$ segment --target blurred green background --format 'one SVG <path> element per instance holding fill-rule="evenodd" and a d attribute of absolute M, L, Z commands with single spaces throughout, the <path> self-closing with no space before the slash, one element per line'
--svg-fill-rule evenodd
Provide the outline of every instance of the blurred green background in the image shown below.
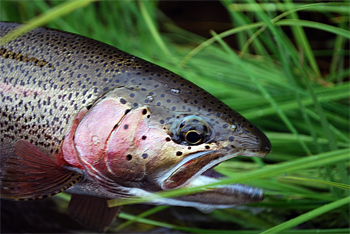
<path fill-rule="evenodd" d="M 0 20 L 46 26 L 86 36 L 106 43 L 164 67 L 190 80 L 220 99 L 250 120 L 267 134 L 272 144 L 272 152 L 262 160 L 240 157 L 224 162 L 216 169 L 235 181 L 245 178 L 242 182 L 266 189 L 266 198 L 262 203 L 244 205 L 235 209 L 217 210 L 210 214 L 203 214 L 191 208 L 157 207 L 142 205 L 126 205 L 118 221 L 109 231 L 168 233 L 199 232 L 232 233 L 274 233 L 286 230 L 290 233 L 323 232 L 328 233 L 349 232 L 349 33 L 349 1 L 294 1 L 289 0 L 261 1 L 248 0 L 244 1 L 100 1 L 96 2 L 80 1 L 2 1 L 0 3 Z M 65 216 L 68 195 L 59 195 L 46 202 L 42 201 L 25 205 L 2 201 L 2 232 L 57 232 L 86 231 Z M 137 222 L 127 221 L 140 214 L 146 216 Z"/>

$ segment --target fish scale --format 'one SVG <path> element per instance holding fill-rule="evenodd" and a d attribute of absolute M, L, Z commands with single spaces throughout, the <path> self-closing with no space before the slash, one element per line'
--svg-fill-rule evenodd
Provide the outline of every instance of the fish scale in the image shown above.
<path fill-rule="evenodd" d="M 72 216 L 94 230 L 105 230 L 111 224 L 113 217 L 120 209 L 109 210 L 107 200 L 133 196 L 152 197 L 151 204 L 190 206 L 206 211 L 262 200 L 264 195 L 261 190 L 238 184 L 212 188 L 210 192 L 188 195 L 177 198 L 161 199 L 153 196 L 154 192 L 184 187 L 191 187 L 217 182 L 219 173 L 214 173 L 213 168 L 220 163 L 238 155 L 263 157 L 270 152 L 271 146 L 266 136 L 255 126 L 239 114 L 204 90 L 183 78 L 165 69 L 100 42 L 85 37 L 56 30 L 38 28 L 0 47 L 0 125 L 1 191 L 3 197 L 18 200 L 31 200 L 50 196 L 65 189 L 75 195 L 69 205 Z M 1 22 L 0 27 L 0 38 L 20 25 L 19 24 Z M 93 215 L 101 212 L 109 215 L 105 220 Z M 92 214 L 79 214 L 85 209 Z M 26 182 L 26 177 L 37 178 Z M 95 224 L 89 224 L 92 216 Z M 41 166 L 37 165 L 39 157 Z"/>

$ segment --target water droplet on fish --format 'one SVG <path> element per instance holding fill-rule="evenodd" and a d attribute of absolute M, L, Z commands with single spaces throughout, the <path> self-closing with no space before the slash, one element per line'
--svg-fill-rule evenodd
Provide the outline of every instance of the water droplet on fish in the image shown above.
<path fill-rule="evenodd" d="M 177 94 L 181 92 L 179 91 L 181 90 L 174 88 L 171 89 L 172 92 Z"/>
<path fill-rule="evenodd" d="M 236 129 L 236 125 L 232 124 L 234 125 L 231 125 L 230 129 L 231 131 L 235 131 Z"/>
<path fill-rule="evenodd" d="M 95 135 L 94 134 L 91 138 L 91 140 L 94 145 L 98 145 L 100 142 L 99 137 Z"/>
<path fill-rule="evenodd" d="M 152 102 L 154 99 L 155 98 L 151 95 L 149 95 L 145 98 L 150 102 Z"/>

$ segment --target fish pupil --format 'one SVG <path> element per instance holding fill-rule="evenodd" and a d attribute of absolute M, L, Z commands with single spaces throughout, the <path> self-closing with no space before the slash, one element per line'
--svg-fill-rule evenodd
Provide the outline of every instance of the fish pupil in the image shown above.
<path fill-rule="evenodd" d="M 193 144 L 197 144 L 201 142 L 202 141 L 202 137 L 197 131 L 193 130 L 190 131 L 186 133 L 188 134 L 185 135 L 185 139 L 188 143 Z"/>

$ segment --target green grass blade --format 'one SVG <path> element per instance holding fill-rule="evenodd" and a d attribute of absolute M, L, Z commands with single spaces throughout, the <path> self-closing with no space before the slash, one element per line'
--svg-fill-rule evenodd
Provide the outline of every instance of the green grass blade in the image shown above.
<path fill-rule="evenodd" d="M 168 58 L 171 57 L 171 54 L 160 35 L 158 30 L 157 30 L 155 25 L 151 18 L 147 9 L 148 2 L 139 1 L 140 10 L 145 21 L 147 26 L 148 26 L 149 30 L 155 41 L 155 42 L 163 52 Z"/>
<path fill-rule="evenodd" d="M 275 23 L 275 25 L 282 26 L 299 26 L 313 28 L 328 32 L 333 33 L 337 35 L 341 36 L 347 39 L 350 39 L 350 35 L 349 30 L 347 30 L 330 25 L 324 24 L 323 23 L 310 21 L 304 20 L 284 19 L 285 20 L 281 20 Z"/>
<path fill-rule="evenodd" d="M 115 232 L 121 230 L 126 227 L 136 222 L 142 218 L 144 218 L 148 216 L 163 210 L 169 207 L 167 206 L 158 206 L 146 211 L 139 215 L 134 217 L 133 219 L 129 219 L 128 221 L 123 223 L 116 227 L 113 231 Z"/>
<path fill-rule="evenodd" d="M 313 182 L 327 185 L 335 187 L 346 190 L 350 190 L 350 185 L 346 184 L 338 183 L 330 181 L 318 180 L 317 179 L 305 178 L 289 176 L 284 177 L 288 179 L 300 180 L 309 181 Z"/>
<path fill-rule="evenodd" d="M 299 47 L 303 48 L 304 51 L 309 62 L 317 77 L 321 77 L 321 73 L 317 64 L 316 61 L 315 57 L 308 42 L 307 38 L 302 27 L 300 26 L 292 26 L 291 28 L 293 32 L 294 36 Z M 298 16 L 297 16 L 296 12 L 291 12 L 290 17 L 295 20 L 298 20 Z M 292 5 L 292 1 L 290 0 L 286 0 L 284 1 L 288 3 L 287 5 L 291 6 Z"/>
<path fill-rule="evenodd" d="M 316 217 L 320 215 L 340 207 L 346 205 L 350 203 L 350 197 L 346 197 L 344 198 L 336 201 L 320 207 L 297 217 L 281 224 L 265 231 L 261 234 L 276 233 L 282 232 L 284 231 L 294 227 L 300 224 Z"/>
<path fill-rule="evenodd" d="M 74 10 L 86 6 L 95 0 L 75 0 L 73 1 L 69 1 L 62 4 L 56 7 L 51 9 L 40 16 L 35 18 L 31 20 L 26 24 L 17 28 L 6 35 L 4 37 L 0 38 L 0 46 L 5 44 L 19 36 L 24 34 L 30 31 L 35 28 L 43 25 L 54 19 L 69 13 Z"/>
<path fill-rule="evenodd" d="M 261 92 L 263 97 L 268 100 L 271 106 L 276 109 L 279 116 L 283 121 L 291 132 L 299 139 L 299 134 L 291 122 L 285 114 L 280 108 L 276 101 L 274 99 L 266 89 L 251 72 L 249 69 L 247 69 L 243 62 L 239 59 L 238 58 L 236 54 L 232 52 L 232 51 L 222 40 L 216 33 L 212 32 L 214 34 L 214 38 L 216 38 L 225 49 L 229 55 L 232 59 L 232 63 L 235 64 L 239 64 L 241 68 L 245 70 L 249 77 L 256 86 L 260 92 Z M 300 140 L 299 142 L 301 146 L 308 155 L 312 155 L 310 151 L 304 142 Z"/>

